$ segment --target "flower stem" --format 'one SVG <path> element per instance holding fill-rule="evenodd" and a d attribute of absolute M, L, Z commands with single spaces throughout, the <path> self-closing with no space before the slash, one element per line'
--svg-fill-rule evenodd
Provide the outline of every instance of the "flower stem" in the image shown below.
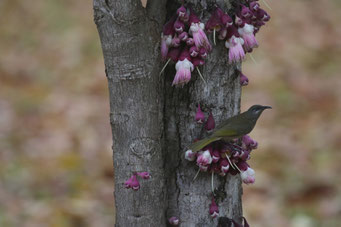
<path fill-rule="evenodd" d="M 192 181 L 193 182 L 194 182 L 198 175 L 200 171 L 200 167 L 197 172 Z"/>
<path fill-rule="evenodd" d="M 234 165 L 233 164 L 226 153 L 225 154 L 225 155 L 231 167 L 235 169 Z"/>
<path fill-rule="evenodd" d="M 272 9 L 269 5 L 265 0 L 262 0 L 266 7 L 270 9 L 271 11 Z"/>
<path fill-rule="evenodd" d="M 170 57 L 163 67 L 160 73 L 158 74 L 161 75 L 162 74 L 166 67 L 169 63 L 171 59 Z"/>
<path fill-rule="evenodd" d="M 212 171 L 211 185 L 211 187 L 213 195 L 214 195 L 214 172 Z"/>
<path fill-rule="evenodd" d="M 255 59 L 251 53 L 249 53 L 251 60 L 256 64 L 258 64 Z"/>
<path fill-rule="evenodd" d="M 213 34 L 213 40 L 215 46 L 216 44 L 216 31 L 214 27 Z"/>
<path fill-rule="evenodd" d="M 203 77 L 198 67 L 196 67 L 196 69 L 200 77 L 207 86 L 207 83 Z"/>

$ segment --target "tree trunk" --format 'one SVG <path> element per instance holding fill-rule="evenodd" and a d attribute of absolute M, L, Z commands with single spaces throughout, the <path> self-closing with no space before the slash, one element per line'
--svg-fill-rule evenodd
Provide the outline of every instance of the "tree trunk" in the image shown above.
<path fill-rule="evenodd" d="M 207 86 L 200 80 L 196 73 L 192 74 L 192 80 L 182 88 L 176 88 L 171 86 L 175 72 L 174 65 L 168 66 L 163 76 L 158 76 L 162 66 L 159 53 L 160 36 L 165 19 L 170 17 L 180 5 L 178 2 L 169 0 L 148 0 L 147 8 L 143 8 L 139 0 L 94 0 L 94 19 L 98 29 L 104 56 L 110 94 L 110 122 L 112 127 L 115 181 L 116 226 L 122 227 L 129 226 L 166 226 L 167 218 L 174 216 L 179 217 L 182 226 L 217 226 L 217 220 L 210 218 L 208 210 L 211 199 L 211 174 L 202 172 L 194 182 L 191 182 L 198 168 L 184 159 L 184 152 L 194 139 L 199 136 L 201 128 L 193 119 L 199 102 L 205 111 L 211 110 L 217 123 L 239 112 L 241 90 L 235 65 L 228 65 L 227 50 L 221 41 L 214 47 L 201 71 L 207 82 Z M 242 215 L 241 200 L 241 183 L 239 175 L 226 177 L 214 177 L 215 187 L 220 190 L 222 196 L 218 203 L 221 215 L 239 220 Z M 208 19 L 210 10 L 215 2 L 226 11 L 232 8 L 229 0 L 190 0 L 191 6 L 204 22 Z M 149 180 L 141 182 L 141 189 L 137 192 L 123 188 L 123 183 L 129 178 L 133 171 L 149 171 L 153 177 Z"/>

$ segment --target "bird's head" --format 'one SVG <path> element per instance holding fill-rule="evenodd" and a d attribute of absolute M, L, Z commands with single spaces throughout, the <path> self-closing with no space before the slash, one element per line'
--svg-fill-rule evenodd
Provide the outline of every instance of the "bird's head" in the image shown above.
<path fill-rule="evenodd" d="M 248 110 L 248 112 L 252 114 L 254 116 L 255 116 L 259 117 L 262 112 L 266 109 L 272 109 L 272 107 L 270 106 L 255 105 L 251 106 Z"/>

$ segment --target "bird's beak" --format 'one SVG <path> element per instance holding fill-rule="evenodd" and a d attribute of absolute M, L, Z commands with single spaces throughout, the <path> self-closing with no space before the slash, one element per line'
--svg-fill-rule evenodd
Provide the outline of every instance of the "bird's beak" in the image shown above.
<path fill-rule="evenodd" d="M 263 106 L 263 109 L 272 109 L 272 107 L 270 106 Z"/>

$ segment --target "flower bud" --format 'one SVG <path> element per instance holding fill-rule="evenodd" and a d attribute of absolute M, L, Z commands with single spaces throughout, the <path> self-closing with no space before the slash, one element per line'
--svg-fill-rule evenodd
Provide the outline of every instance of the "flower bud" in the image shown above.
<path fill-rule="evenodd" d="M 185 153 L 185 159 L 189 161 L 194 161 L 196 157 L 196 153 L 191 150 L 187 150 Z"/>
<path fill-rule="evenodd" d="M 202 124 L 205 120 L 205 116 L 203 112 L 201 110 L 200 105 L 199 103 L 195 117 L 195 121 L 198 123 Z"/>
<path fill-rule="evenodd" d="M 150 179 L 151 177 L 149 173 L 150 172 L 140 172 L 136 174 L 138 175 L 144 179 Z"/>
<path fill-rule="evenodd" d="M 179 222 L 179 221 L 178 217 L 172 216 L 174 217 L 169 218 L 168 220 L 170 224 L 174 226 L 178 226 Z"/>
<path fill-rule="evenodd" d="M 212 114 L 210 111 L 210 114 L 206 122 L 205 127 L 206 130 L 209 131 L 213 130 L 215 127 L 215 122 Z"/>
<path fill-rule="evenodd" d="M 219 214 L 219 209 L 216 203 L 215 202 L 214 198 L 212 198 L 212 200 L 209 210 L 209 212 L 212 218 L 214 218 L 218 216 Z"/>

